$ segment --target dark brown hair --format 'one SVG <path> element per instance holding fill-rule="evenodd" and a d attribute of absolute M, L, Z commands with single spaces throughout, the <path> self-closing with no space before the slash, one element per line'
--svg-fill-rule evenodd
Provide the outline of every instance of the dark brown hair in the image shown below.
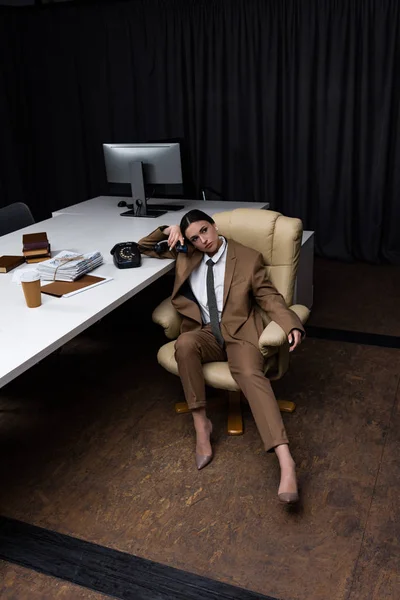
<path fill-rule="evenodd" d="M 216 222 L 207 214 L 200 210 L 194 209 L 186 213 L 182 218 L 180 224 L 181 232 L 184 238 L 186 231 L 190 224 L 200 221 L 206 221 L 212 224 Z M 191 240 L 186 240 L 189 241 Z"/>

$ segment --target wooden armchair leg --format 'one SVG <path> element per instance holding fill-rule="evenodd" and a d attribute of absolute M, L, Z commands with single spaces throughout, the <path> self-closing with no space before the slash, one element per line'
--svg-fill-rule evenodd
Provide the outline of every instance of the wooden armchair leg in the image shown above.
<path fill-rule="evenodd" d="M 179 402 L 175 403 L 175 411 L 177 414 L 181 414 L 190 412 L 188 405 L 186 401 L 182 402 Z"/>
<path fill-rule="evenodd" d="M 235 392 L 229 391 L 229 406 L 228 421 L 228 425 L 227 429 L 228 435 L 242 435 L 244 430 L 243 427 L 243 420 L 241 408 L 241 392 Z"/>
<path fill-rule="evenodd" d="M 279 400 L 278 401 L 279 408 L 281 412 L 289 413 L 293 413 L 296 407 L 295 403 L 291 401 Z"/>
<path fill-rule="evenodd" d="M 244 431 L 243 420 L 241 406 L 241 392 L 234 392 L 228 392 L 229 396 L 228 421 L 227 430 L 228 435 L 242 435 Z M 295 403 L 290 401 L 278 400 L 280 412 L 293 413 L 296 407 Z M 182 414 L 190 412 L 190 411 L 186 402 L 177 402 L 175 405 L 175 412 L 178 414 Z"/>

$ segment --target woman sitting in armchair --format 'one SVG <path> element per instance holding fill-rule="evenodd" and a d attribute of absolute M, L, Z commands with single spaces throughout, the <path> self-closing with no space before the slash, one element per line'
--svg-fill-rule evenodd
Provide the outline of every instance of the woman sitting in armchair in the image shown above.
<path fill-rule="evenodd" d="M 267 278 L 262 255 L 256 251 L 234 241 L 220 236 L 212 217 L 199 210 L 190 210 L 182 219 L 180 225 L 162 226 L 138 242 L 142 252 L 150 256 L 165 258 L 177 258 L 175 281 L 171 302 L 182 318 L 181 332 L 175 344 L 175 355 L 187 404 L 192 413 L 196 436 L 196 463 L 199 470 L 210 463 L 213 455 L 210 439 L 213 426 L 206 413 L 205 385 L 202 368 L 203 363 L 227 360 L 232 375 L 248 401 L 266 451 L 274 450 L 279 462 L 281 474 L 278 496 L 283 503 L 297 503 L 298 497 L 295 464 L 289 449 L 288 440 L 278 405 L 269 381 L 263 371 L 263 358 L 258 346 L 258 340 L 264 328 L 261 317 L 255 308 L 255 302 L 286 332 L 292 352 L 300 343 L 304 334 L 303 326 L 295 313 L 288 309 L 283 298 Z M 168 240 L 167 250 L 157 255 L 153 246 L 163 240 Z M 188 246 L 188 253 L 181 253 L 176 251 L 177 243 Z"/>

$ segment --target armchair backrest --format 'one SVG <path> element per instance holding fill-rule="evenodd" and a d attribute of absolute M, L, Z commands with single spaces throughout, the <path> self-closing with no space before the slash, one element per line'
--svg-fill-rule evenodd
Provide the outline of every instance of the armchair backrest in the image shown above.
<path fill-rule="evenodd" d="M 303 228 L 301 219 L 286 217 L 276 211 L 241 208 L 233 210 L 214 214 L 213 218 L 221 234 L 261 253 L 264 259 L 268 276 L 275 287 L 283 296 L 288 306 L 292 306 L 295 282 L 301 246 Z"/>

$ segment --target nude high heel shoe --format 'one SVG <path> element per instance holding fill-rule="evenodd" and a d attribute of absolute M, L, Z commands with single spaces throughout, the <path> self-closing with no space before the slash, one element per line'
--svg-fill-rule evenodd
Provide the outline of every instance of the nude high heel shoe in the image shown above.
<path fill-rule="evenodd" d="M 195 457 L 197 469 L 200 470 L 207 466 L 211 461 L 213 457 L 213 453 L 212 453 L 208 455 L 204 455 L 198 454 L 196 451 Z M 211 438 L 212 430 L 212 425 L 210 421 L 210 436 Z"/>
<path fill-rule="evenodd" d="M 278 498 L 281 503 L 288 504 L 294 504 L 298 502 L 299 500 L 299 496 L 295 472 L 294 470 L 295 483 L 293 487 L 295 488 L 295 491 L 285 492 L 278 493 Z"/>
<path fill-rule="evenodd" d="M 196 453 L 196 465 L 198 470 L 200 470 L 206 466 L 210 463 L 213 457 L 213 454 L 207 455 L 201 455 Z"/>
<path fill-rule="evenodd" d="M 299 500 L 299 496 L 298 492 L 284 492 L 286 493 L 282 493 L 278 494 L 278 498 L 281 503 L 288 504 L 294 504 L 298 502 Z"/>

